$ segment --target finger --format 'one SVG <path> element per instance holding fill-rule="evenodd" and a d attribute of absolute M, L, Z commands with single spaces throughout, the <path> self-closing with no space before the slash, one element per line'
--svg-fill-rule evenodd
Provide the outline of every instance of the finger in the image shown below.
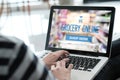
<path fill-rule="evenodd" d="M 66 57 L 68 57 L 70 53 L 68 51 L 68 54 L 65 54 Z"/>
<path fill-rule="evenodd" d="M 56 67 L 61 67 L 61 61 L 59 61 L 56 63 Z"/>
<path fill-rule="evenodd" d="M 73 69 L 73 64 L 69 64 L 68 69 L 69 70 L 71 71 L 72 67 Z"/>
<path fill-rule="evenodd" d="M 64 58 L 63 60 L 66 62 L 70 61 L 69 60 L 69 58 Z"/>
<path fill-rule="evenodd" d="M 66 63 L 63 59 L 61 62 L 62 67 L 65 68 L 65 65 Z"/>
<path fill-rule="evenodd" d="M 51 68 L 51 70 L 55 70 L 55 65 L 52 65 Z"/>
<path fill-rule="evenodd" d="M 64 55 L 68 55 L 69 53 L 69 52 L 64 50 L 60 50 L 53 53 L 55 54 L 59 57 Z"/>

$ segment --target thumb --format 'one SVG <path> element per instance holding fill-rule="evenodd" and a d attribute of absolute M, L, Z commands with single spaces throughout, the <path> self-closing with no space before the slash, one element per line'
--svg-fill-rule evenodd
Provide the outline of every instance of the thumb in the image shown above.
<path fill-rule="evenodd" d="M 73 64 L 69 64 L 68 69 L 70 72 L 73 67 Z"/>

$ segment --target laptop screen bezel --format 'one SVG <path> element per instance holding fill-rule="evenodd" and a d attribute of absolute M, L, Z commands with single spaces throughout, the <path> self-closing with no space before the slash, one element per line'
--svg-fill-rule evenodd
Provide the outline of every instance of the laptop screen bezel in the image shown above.
<path fill-rule="evenodd" d="M 76 54 L 81 54 L 85 55 L 98 56 L 110 57 L 111 49 L 112 44 L 111 46 L 112 39 L 113 27 L 114 23 L 115 9 L 114 7 L 110 7 L 96 6 L 98 7 L 94 6 L 52 6 L 50 10 L 49 22 L 48 27 L 47 36 L 46 41 L 45 50 L 57 51 L 58 50 L 66 50 L 71 53 Z M 108 42 L 107 45 L 108 43 L 107 49 L 107 53 L 93 52 L 86 51 L 74 50 L 67 49 L 59 48 L 48 47 L 49 43 L 50 34 L 52 22 L 53 12 L 54 9 L 72 9 L 76 10 L 74 9 L 79 10 L 111 10 L 111 16 L 110 25 L 108 38 Z"/>

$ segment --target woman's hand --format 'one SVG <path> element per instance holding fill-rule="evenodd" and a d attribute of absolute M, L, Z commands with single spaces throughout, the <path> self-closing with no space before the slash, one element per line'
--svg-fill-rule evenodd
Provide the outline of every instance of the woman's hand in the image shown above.
<path fill-rule="evenodd" d="M 59 59 L 63 59 L 64 56 L 65 58 L 68 54 L 69 56 L 69 52 L 62 50 L 60 50 L 55 52 L 50 53 L 44 58 L 43 59 L 43 60 L 48 68 L 50 69 L 51 65 L 53 65 L 57 63 L 55 62 Z M 68 59 L 64 59 L 66 61 L 68 61 Z"/>
<path fill-rule="evenodd" d="M 61 60 L 61 61 L 56 62 L 56 65 L 52 65 L 51 68 L 51 70 L 53 74 L 55 77 L 56 78 L 58 79 L 56 80 L 70 80 L 71 76 L 71 69 L 74 67 L 72 66 L 74 65 L 70 64 L 67 69 L 65 66 L 66 62 L 65 60 Z"/>

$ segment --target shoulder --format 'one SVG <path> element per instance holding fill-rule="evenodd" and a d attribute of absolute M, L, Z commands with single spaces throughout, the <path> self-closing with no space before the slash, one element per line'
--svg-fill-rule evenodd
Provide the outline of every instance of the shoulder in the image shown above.
<path fill-rule="evenodd" d="M 15 58 L 17 55 L 20 48 L 23 44 L 25 45 L 23 41 L 15 37 L 9 36 L 0 35 L 0 56 L 3 57 Z"/>
<path fill-rule="evenodd" d="M 24 42 L 23 41 L 15 37 L 11 36 L 0 35 L 0 42 L 7 42 L 16 44 L 20 44 Z"/>
<path fill-rule="evenodd" d="M 25 43 L 21 40 L 15 37 L 11 36 L 0 35 L 0 48 L 9 49 L 16 49 L 18 48 L 23 44 Z"/>

